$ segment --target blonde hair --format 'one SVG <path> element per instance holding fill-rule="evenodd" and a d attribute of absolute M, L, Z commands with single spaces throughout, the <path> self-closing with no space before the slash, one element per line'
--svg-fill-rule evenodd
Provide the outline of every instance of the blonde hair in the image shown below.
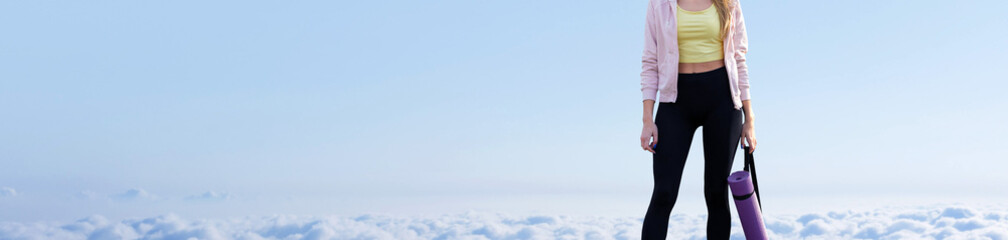
<path fill-rule="evenodd" d="M 727 34 L 730 30 L 731 22 L 731 13 L 733 5 L 732 4 L 735 0 L 712 0 L 713 4 L 717 10 L 721 24 L 721 29 L 720 31 L 722 39 L 726 39 Z"/>

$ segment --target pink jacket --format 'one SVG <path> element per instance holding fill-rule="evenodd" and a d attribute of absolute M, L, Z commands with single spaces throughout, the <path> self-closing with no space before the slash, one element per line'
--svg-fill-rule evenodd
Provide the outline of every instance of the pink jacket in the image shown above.
<path fill-rule="evenodd" d="M 645 37 L 642 61 L 641 88 L 643 99 L 649 99 L 664 102 L 675 102 L 677 94 L 677 83 L 679 58 L 676 23 L 676 0 L 650 0 L 646 16 Z M 736 109 L 741 109 L 742 105 L 741 101 L 750 99 L 748 75 L 745 57 L 747 50 L 747 36 L 741 8 L 737 0 L 732 0 L 731 17 L 730 33 L 725 40 L 724 53 L 724 58 L 730 84 L 734 104 Z"/>

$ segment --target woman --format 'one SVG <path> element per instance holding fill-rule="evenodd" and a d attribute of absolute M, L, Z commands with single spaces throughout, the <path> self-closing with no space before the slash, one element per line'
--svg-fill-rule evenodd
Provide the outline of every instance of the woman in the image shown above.
<path fill-rule="evenodd" d="M 654 190 L 643 222 L 642 239 L 665 239 L 669 216 L 676 200 L 683 169 L 694 133 L 699 126 L 703 126 L 704 168 L 704 191 L 708 212 L 707 239 L 729 239 L 731 224 L 727 180 L 738 144 L 743 138 L 751 153 L 755 148 L 753 113 L 750 107 L 749 83 L 746 63 L 747 39 L 743 16 L 738 0 L 650 0 L 646 15 L 645 42 L 642 61 L 641 84 L 644 106 L 643 127 L 640 146 L 653 154 Z M 656 99 L 659 103 L 656 116 L 652 119 L 652 112 Z"/>

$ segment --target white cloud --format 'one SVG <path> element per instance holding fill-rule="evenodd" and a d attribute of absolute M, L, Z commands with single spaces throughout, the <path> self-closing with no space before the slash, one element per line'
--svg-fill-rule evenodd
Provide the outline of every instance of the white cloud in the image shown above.
<path fill-rule="evenodd" d="M 187 220 L 174 214 L 169 214 L 148 218 L 111 221 L 99 215 L 90 216 L 70 223 L 40 222 L 34 223 L 0 222 L 0 239 L 130 239 L 134 238 L 157 239 L 426 239 L 640 239 L 642 217 L 579 217 L 559 215 L 541 215 L 519 216 L 471 211 L 466 213 L 435 216 L 397 216 L 381 214 L 365 214 L 353 216 L 313 216 L 277 215 L 214 220 Z M 771 239 L 977 239 L 1008 240 L 1008 208 L 981 209 L 958 205 L 912 208 L 887 208 L 858 212 L 849 210 L 788 216 L 769 216 L 765 218 Z M 670 221 L 669 239 L 704 239 L 706 220 L 704 215 L 673 214 Z M 735 219 L 732 230 L 732 239 L 745 239 L 741 227 Z"/>
<path fill-rule="evenodd" d="M 18 195 L 17 191 L 13 188 L 7 187 L 0 187 L 0 197 L 13 197 Z"/>
<path fill-rule="evenodd" d="M 96 192 L 88 190 L 82 190 L 73 195 L 75 196 L 74 197 L 78 199 L 93 200 L 100 199 L 101 197 Z"/>
<path fill-rule="evenodd" d="M 195 200 L 212 201 L 216 201 L 232 199 L 234 197 L 230 194 L 225 192 L 208 191 L 198 195 L 192 195 L 185 198 L 187 200 Z"/>
<path fill-rule="evenodd" d="M 132 188 L 122 193 L 111 195 L 109 197 L 116 200 L 129 200 L 152 199 L 156 199 L 157 197 L 140 188 Z"/>

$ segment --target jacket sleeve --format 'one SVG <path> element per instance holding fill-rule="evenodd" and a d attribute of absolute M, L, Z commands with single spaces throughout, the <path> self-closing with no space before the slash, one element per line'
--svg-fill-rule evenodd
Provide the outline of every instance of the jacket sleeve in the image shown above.
<path fill-rule="evenodd" d="M 750 100 L 750 88 L 749 79 L 746 60 L 745 56 L 747 52 L 748 44 L 747 36 L 744 19 L 739 1 L 736 0 L 734 9 L 735 15 L 735 19 L 733 19 L 735 26 L 733 33 L 733 39 L 736 50 L 734 53 L 734 57 L 736 62 L 738 78 L 738 85 L 740 89 L 740 100 Z"/>
<path fill-rule="evenodd" d="M 648 6 L 646 13 L 646 20 L 644 38 L 644 43 L 642 61 L 642 70 L 640 74 L 641 78 L 641 86 L 642 96 L 644 100 L 650 99 L 655 101 L 658 90 L 658 72 L 657 49 L 657 40 L 654 34 L 658 33 L 657 24 L 655 17 L 655 13 L 654 0 L 650 0 Z"/>

